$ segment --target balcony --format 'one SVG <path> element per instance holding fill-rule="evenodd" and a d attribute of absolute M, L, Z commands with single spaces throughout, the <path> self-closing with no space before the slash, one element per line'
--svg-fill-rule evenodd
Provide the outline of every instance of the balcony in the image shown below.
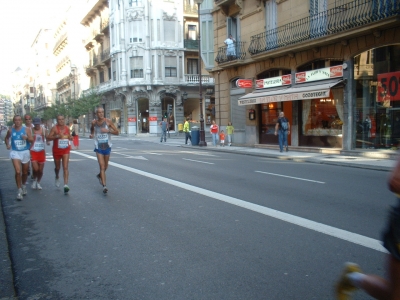
<path fill-rule="evenodd" d="M 61 87 L 70 83 L 70 81 L 69 76 L 67 76 L 65 77 L 58 82 L 57 83 L 57 88 L 61 88 Z"/>
<path fill-rule="evenodd" d="M 183 12 L 186 16 L 186 14 L 195 15 L 197 16 L 198 14 L 198 9 L 197 4 L 194 3 L 194 1 L 186 0 L 184 0 L 184 7 Z"/>
<path fill-rule="evenodd" d="M 100 32 L 102 32 L 102 33 L 107 31 L 109 27 L 109 18 L 106 18 L 101 20 L 100 28 Z"/>
<path fill-rule="evenodd" d="M 198 51 L 199 47 L 199 40 L 195 40 L 185 39 L 184 42 L 184 48 L 186 48 L 186 50 L 194 50 Z"/>
<path fill-rule="evenodd" d="M 365 25 L 367 25 L 393 17 L 393 23 L 400 14 L 400 2 L 397 0 L 384 0 L 380 1 L 372 0 L 356 0 L 354 1 L 302 19 L 287 24 L 251 37 L 251 42 L 248 51 L 254 55 L 312 40 L 316 42 L 321 38 L 326 38 L 333 35 L 343 33 L 348 33 L 354 28 L 359 35 L 361 28 L 370 31 L 372 30 Z"/>
<path fill-rule="evenodd" d="M 200 75 L 198 74 L 185 74 L 185 82 L 190 85 L 198 85 L 200 82 Z M 201 75 L 202 85 L 214 85 L 214 78 L 208 75 Z"/>
<path fill-rule="evenodd" d="M 101 54 L 101 61 L 104 62 L 108 61 L 110 58 L 110 50 L 108 49 L 104 50 L 103 50 Z"/>
<path fill-rule="evenodd" d="M 235 62 L 242 63 L 246 57 L 245 42 L 233 42 L 233 47 L 231 46 L 227 46 L 219 47 L 218 50 L 217 57 L 216 55 L 215 61 L 220 64 L 222 63 L 231 62 Z"/>
<path fill-rule="evenodd" d="M 68 42 L 67 33 L 64 33 L 57 41 L 54 48 L 53 49 L 53 54 L 56 55 L 57 55 L 64 49 Z"/>

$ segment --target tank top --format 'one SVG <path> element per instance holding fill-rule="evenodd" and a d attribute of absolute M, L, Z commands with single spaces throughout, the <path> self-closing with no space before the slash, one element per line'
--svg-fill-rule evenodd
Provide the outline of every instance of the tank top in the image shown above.
<path fill-rule="evenodd" d="M 43 128 L 41 127 L 39 135 L 38 133 L 34 133 L 34 130 L 32 130 L 32 135 L 33 133 L 34 140 L 31 146 L 30 150 L 35 152 L 39 152 L 44 151 L 45 147 L 44 140 Z"/>
<path fill-rule="evenodd" d="M 22 151 L 29 150 L 30 146 L 30 143 L 22 138 L 22 135 L 27 135 L 26 132 L 26 127 L 22 127 L 21 129 L 17 131 L 14 127 L 12 127 L 11 136 L 11 142 L 12 150 L 17 151 Z"/>
<path fill-rule="evenodd" d="M 96 121 L 94 128 L 94 140 L 96 149 L 99 149 L 104 150 L 112 147 L 111 138 L 111 134 L 109 133 L 102 133 L 101 130 L 102 128 L 109 129 L 105 120 L 101 125 L 98 125 Z"/>
<path fill-rule="evenodd" d="M 68 137 L 69 135 L 69 130 L 68 126 L 64 126 L 64 129 L 61 133 L 58 125 L 55 125 L 56 127 L 57 134 L 65 136 L 67 136 L 67 138 L 57 138 L 53 140 L 53 153 L 57 152 L 57 150 L 62 150 L 69 149 L 69 141 Z"/>

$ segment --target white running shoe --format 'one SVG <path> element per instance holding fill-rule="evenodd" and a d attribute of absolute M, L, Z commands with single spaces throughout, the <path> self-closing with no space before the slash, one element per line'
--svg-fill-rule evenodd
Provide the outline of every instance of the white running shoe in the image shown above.
<path fill-rule="evenodd" d="M 17 200 L 22 200 L 23 198 L 22 191 L 21 187 L 19 190 L 18 188 Z"/>
<path fill-rule="evenodd" d="M 70 189 L 68 185 L 64 185 L 64 194 L 67 195 Z"/>
<path fill-rule="evenodd" d="M 42 188 L 40 184 L 38 182 L 37 184 L 37 188 L 38 190 L 42 190 Z"/>
<path fill-rule="evenodd" d="M 104 186 L 103 189 L 103 193 L 106 194 L 107 194 L 108 190 L 106 186 Z"/>
<path fill-rule="evenodd" d="M 22 193 L 23 195 L 27 195 L 27 190 L 26 185 L 22 185 Z"/>
<path fill-rule="evenodd" d="M 37 181 L 36 180 L 34 181 L 33 182 L 31 186 L 32 189 L 37 189 Z"/>
<path fill-rule="evenodd" d="M 60 187 L 60 182 L 59 178 L 56 178 L 55 181 L 55 185 L 56 187 Z"/>

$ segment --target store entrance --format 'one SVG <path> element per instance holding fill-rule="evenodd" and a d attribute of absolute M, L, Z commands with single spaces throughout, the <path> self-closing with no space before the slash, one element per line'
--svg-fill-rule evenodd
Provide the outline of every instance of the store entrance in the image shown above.
<path fill-rule="evenodd" d="M 149 100 L 147 99 L 139 99 L 138 102 L 138 133 L 148 133 L 149 131 Z"/>

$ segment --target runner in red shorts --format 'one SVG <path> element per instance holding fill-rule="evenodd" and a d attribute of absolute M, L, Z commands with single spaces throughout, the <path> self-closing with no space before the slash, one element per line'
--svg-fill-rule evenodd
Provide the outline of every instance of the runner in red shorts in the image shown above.
<path fill-rule="evenodd" d="M 36 189 L 41 190 L 42 188 L 40 184 L 41 179 L 43 175 L 44 164 L 46 160 L 45 145 L 46 140 L 45 139 L 45 129 L 41 125 L 41 118 L 34 118 L 33 123 L 34 127 L 32 129 L 33 143 L 31 143 L 30 153 L 31 157 L 31 161 L 33 173 L 33 178 L 35 178 L 32 184 L 32 189 Z"/>
<path fill-rule="evenodd" d="M 53 145 L 52 149 L 55 166 L 55 184 L 58 188 L 60 186 L 59 173 L 62 161 L 63 170 L 64 188 L 64 194 L 68 194 L 70 189 L 68 185 L 68 181 L 69 173 L 68 167 L 70 154 L 70 146 L 69 141 L 72 140 L 68 126 L 65 125 L 65 120 L 63 115 L 57 115 L 57 125 L 53 126 L 47 138 L 48 140 L 53 141 Z"/>

